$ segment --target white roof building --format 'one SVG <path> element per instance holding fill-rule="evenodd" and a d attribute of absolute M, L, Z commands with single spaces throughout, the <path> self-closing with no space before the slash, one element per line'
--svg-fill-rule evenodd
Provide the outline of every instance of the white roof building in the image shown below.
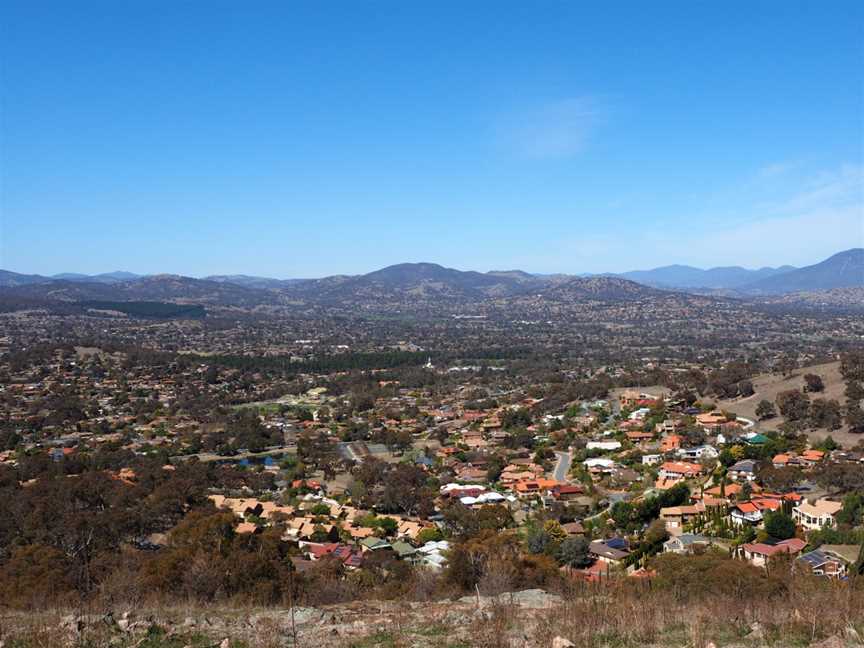
<path fill-rule="evenodd" d="M 619 450 L 622 446 L 621 442 L 617 441 L 590 441 L 586 444 L 586 448 L 590 450 L 594 449 L 605 450 Z"/>
<path fill-rule="evenodd" d="M 615 462 L 610 459 L 600 457 L 596 458 L 591 458 L 587 459 L 582 463 L 588 468 L 605 468 L 610 469 L 615 467 Z"/>

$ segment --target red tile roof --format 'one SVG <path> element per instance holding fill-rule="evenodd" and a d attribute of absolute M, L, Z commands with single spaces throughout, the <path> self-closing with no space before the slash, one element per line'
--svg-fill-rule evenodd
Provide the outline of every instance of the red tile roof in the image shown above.
<path fill-rule="evenodd" d="M 799 538 L 792 538 L 775 544 L 755 543 L 748 543 L 743 545 L 744 550 L 751 553 L 755 553 L 770 557 L 771 556 L 782 553 L 797 553 L 803 550 L 807 543 Z"/>

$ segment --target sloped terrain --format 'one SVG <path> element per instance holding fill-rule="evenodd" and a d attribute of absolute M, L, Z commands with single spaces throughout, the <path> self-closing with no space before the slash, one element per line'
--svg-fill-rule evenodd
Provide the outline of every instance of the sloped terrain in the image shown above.
<path fill-rule="evenodd" d="M 864 248 L 854 248 L 834 255 L 819 263 L 747 284 L 740 287 L 741 291 L 753 294 L 780 294 L 809 291 L 818 291 L 839 288 L 864 287 Z"/>
<path fill-rule="evenodd" d="M 630 598 L 624 602 L 604 594 L 604 588 L 574 599 L 536 590 L 431 602 L 393 601 L 363 601 L 319 607 L 297 607 L 290 609 L 234 608 L 216 605 L 210 608 L 164 608 L 82 614 L 57 612 L 5 616 L 0 627 L 0 639 L 17 648 L 75 646 L 130 648 L 377 648 L 778 648 L 794 645 L 803 648 L 850 648 L 863 645 L 860 638 L 864 630 L 864 610 L 858 609 L 855 601 L 833 601 L 835 608 L 826 611 L 822 606 L 833 602 L 820 597 L 790 615 L 787 601 L 762 601 L 750 606 L 723 598 L 714 612 L 705 605 L 691 607 Z"/>
<path fill-rule="evenodd" d="M 845 383 L 839 371 L 840 362 L 829 363 L 811 366 L 799 369 L 787 376 L 776 374 L 762 374 L 753 379 L 754 395 L 739 399 L 726 399 L 718 401 L 717 405 L 722 409 L 756 421 L 756 429 L 773 429 L 784 420 L 780 416 L 760 422 L 755 412 L 758 402 L 764 399 L 774 402 L 778 394 L 784 391 L 796 389 L 800 390 L 804 385 L 804 375 L 810 373 L 821 376 L 825 386 L 824 392 L 811 394 L 811 398 L 835 399 L 842 405 L 845 399 Z M 861 439 L 861 435 L 849 434 L 848 426 L 844 425 L 838 430 L 819 429 L 806 431 L 808 435 L 815 439 L 821 439 L 830 434 L 837 441 L 845 446 L 853 446 Z"/>
<path fill-rule="evenodd" d="M 173 275 L 154 275 L 138 279 L 111 283 L 54 280 L 43 283 L 33 283 L 4 289 L 3 294 L 4 299 L 19 299 L 70 302 L 98 300 L 103 301 L 175 301 L 179 303 L 193 303 L 250 306 L 278 303 L 278 296 L 267 291 L 230 284 Z"/>

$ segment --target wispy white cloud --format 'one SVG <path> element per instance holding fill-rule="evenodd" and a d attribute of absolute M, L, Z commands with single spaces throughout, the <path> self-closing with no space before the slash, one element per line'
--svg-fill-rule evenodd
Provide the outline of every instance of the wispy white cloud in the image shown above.
<path fill-rule="evenodd" d="M 749 266 L 814 263 L 838 251 L 854 247 L 864 247 L 864 166 L 844 165 L 838 169 L 817 174 L 802 183 L 799 189 L 773 201 L 762 201 L 740 207 L 739 217 L 725 226 L 714 219 L 711 227 L 694 227 L 690 233 L 678 238 L 665 233 L 655 236 L 650 243 L 657 251 L 671 259 L 683 259 L 695 265 L 739 264 Z"/>
<path fill-rule="evenodd" d="M 576 97 L 553 102 L 528 110 L 501 117 L 496 127 L 496 138 L 503 146 L 519 155 L 537 159 L 569 157 L 583 151 L 590 136 L 599 122 L 601 114 L 595 100 L 585 97 Z"/>
<path fill-rule="evenodd" d="M 837 252 L 854 247 L 864 247 L 864 165 L 843 165 L 834 169 L 805 176 L 796 169 L 791 180 L 760 194 L 750 186 L 753 177 L 742 178 L 740 185 L 748 188 L 738 197 L 733 187 L 724 188 L 725 202 L 714 196 L 712 208 L 695 216 L 690 213 L 670 214 L 664 224 L 647 228 L 640 225 L 611 229 L 607 220 L 596 219 L 586 222 L 577 234 L 561 230 L 558 237 L 547 241 L 543 251 L 529 267 L 545 271 L 594 272 L 619 272 L 676 264 L 686 264 L 704 268 L 725 265 L 739 265 L 752 268 L 790 264 L 801 266 L 818 262 Z"/>
<path fill-rule="evenodd" d="M 803 183 L 803 190 L 779 206 L 778 213 L 793 213 L 805 210 L 814 210 L 829 206 L 845 205 L 852 206 L 857 206 L 859 210 L 864 208 L 864 166 L 847 164 L 836 170 L 821 172 Z"/>
<path fill-rule="evenodd" d="M 793 161 L 771 163 L 756 170 L 755 177 L 756 180 L 771 180 L 785 176 L 800 167 L 800 163 Z"/>

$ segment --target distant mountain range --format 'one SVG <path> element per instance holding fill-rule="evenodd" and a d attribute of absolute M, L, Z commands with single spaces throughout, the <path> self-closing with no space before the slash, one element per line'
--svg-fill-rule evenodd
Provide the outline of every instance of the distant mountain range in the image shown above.
<path fill-rule="evenodd" d="M 112 283 L 48 278 L 41 282 L 5 274 L 6 287 L 0 288 L 0 310 L 17 310 L 64 304 L 71 305 L 94 301 L 152 301 L 250 308 L 265 307 L 336 308 L 354 311 L 433 311 L 438 307 L 463 306 L 487 302 L 503 304 L 509 299 L 525 297 L 539 298 L 550 303 L 579 301 L 620 302 L 673 294 L 617 277 L 557 277 L 553 278 L 461 271 L 428 263 L 394 265 L 368 274 L 356 276 L 333 276 L 320 279 L 284 281 L 247 277 L 236 279 L 229 277 L 202 279 L 172 275 L 156 275 Z"/>
<path fill-rule="evenodd" d="M 129 272 L 119 271 L 111 272 L 94 275 L 89 275 L 77 273 L 63 273 L 51 276 L 52 279 L 68 280 L 85 282 L 112 283 L 136 279 L 142 276 Z"/>
<path fill-rule="evenodd" d="M 222 283 L 174 275 L 151 275 L 130 280 L 109 282 L 55 279 L 42 282 L 18 283 L 0 288 L 0 300 L 25 303 L 52 302 L 118 301 L 151 301 L 229 305 L 250 307 L 278 303 L 278 297 L 271 292 L 227 283 Z M 8 278 L 0 274 L 0 280 Z"/>
<path fill-rule="evenodd" d="M 702 269 L 677 265 L 616 275 L 573 276 L 569 275 L 537 275 L 518 270 L 482 272 L 456 270 L 431 263 L 405 263 L 357 276 L 338 275 L 317 279 L 276 279 L 243 275 L 216 275 L 199 279 L 174 275 L 154 275 L 142 276 L 121 272 L 90 275 L 67 273 L 50 277 L 22 274 L 0 270 L 0 298 L 26 303 L 35 301 L 72 302 L 91 300 L 150 300 L 237 306 L 367 304 L 462 303 L 511 298 L 531 295 L 548 300 L 594 300 L 625 301 L 657 296 L 665 291 L 756 298 L 864 287 L 864 249 L 858 248 L 838 253 L 820 263 L 802 268 L 787 266 L 754 270 L 737 267 Z M 859 292 L 842 290 L 835 295 L 855 295 Z"/>
<path fill-rule="evenodd" d="M 864 248 L 855 248 L 836 254 L 817 264 L 780 273 L 740 286 L 741 290 L 750 294 L 765 294 L 770 295 L 830 290 L 844 288 L 854 288 L 864 286 Z"/>
<path fill-rule="evenodd" d="M 0 269 L 0 287 L 9 287 L 32 284 L 42 284 L 54 281 L 65 281 L 89 283 L 117 283 L 141 278 L 141 276 L 133 273 L 120 271 L 91 275 L 76 273 L 62 273 L 50 276 L 46 276 L 31 274 L 20 274 Z"/>
<path fill-rule="evenodd" d="M 738 292 L 743 295 L 781 295 L 790 293 L 848 288 L 864 286 L 864 248 L 854 248 L 836 254 L 817 264 L 800 268 L 789 266 L 751 270 L 740 267 L 718 267 L 705 270 L 688 266 L 672 265 L 645 271 L 634 271 L 617 275 L 643 284 L 657 287 L 690 290 Z"/>
<path fill-rule="evenodd" d="M 777 268 L 765 267 L 756 270 L 752 270 L 737 266 L 717 267 L 705 270 L 690 266 L 682 265 L 672 265 L 648 270 L 631 271 L 617 275 L 646 285 L 664 288 L 730 290 L 797 269 L 792 266 L 782 266 Z"/>

